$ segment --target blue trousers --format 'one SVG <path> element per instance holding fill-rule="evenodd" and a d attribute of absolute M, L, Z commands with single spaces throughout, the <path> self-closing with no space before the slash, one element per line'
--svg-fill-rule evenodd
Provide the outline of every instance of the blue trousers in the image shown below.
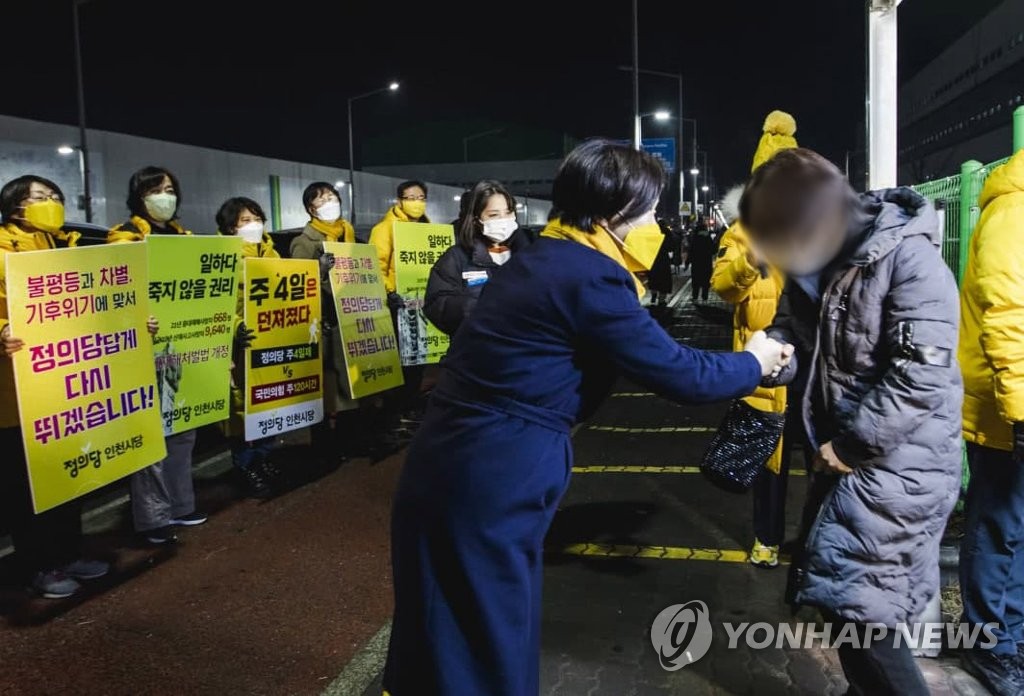
<path fill-rule="evenodd" d="M 249 442 L 239 437 L 232 439 L 231 444 L 232 459 L 235 467 L 241 469 L 247 469 L 262 460 L 267 458 L 272 450 L 274 441 L 273 437 L 264 438 Z"/>
<path fill-rule="evenodd" d="M 436 395 L 409 450 L 395 498 L 392 521 L 392 557 L 396 606 L 383 687 L 393 696 L 536 696 L 539 691 L 540 630 L 543 540 L 570 476 L 571 450 L 568 434 L 489 410 L 438 403 Z"/>
<path fill-rule="evenodd" d="M 1013 463 L 1010 452 L 967 443 L 967 452 L 971 476 L 966 497 L 966 527 L 960 554 L 960 581 L 964 607 L 963 622 L 971 624 L 997 623 L 998 627 L 994 632 L 999 642 L 993 650 L 997 654 L 1016 655 L 1018 643 L 1024 643 L 1024 467 Z"/>

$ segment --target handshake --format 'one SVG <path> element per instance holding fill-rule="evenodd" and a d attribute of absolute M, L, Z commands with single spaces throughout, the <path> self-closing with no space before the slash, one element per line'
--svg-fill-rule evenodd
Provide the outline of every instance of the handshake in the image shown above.
<path fill-rule="evenodd" d="M 793 361 L 794 349 L 792 344 L 784 344 L 768 337 L 764 331 L 756 331 L 744 346 L 744 350 L 751 353 L 758 361 L 761 367 L 763 378 L 778 379 L 783 371 Z"/>

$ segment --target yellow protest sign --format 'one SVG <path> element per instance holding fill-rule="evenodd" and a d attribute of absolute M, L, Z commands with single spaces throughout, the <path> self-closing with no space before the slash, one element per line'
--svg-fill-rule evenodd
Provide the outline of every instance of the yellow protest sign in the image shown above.
<path fill-rule="evenodd" d="M 237 237 L 166 235 L 149 235 L 146 241 L 149 264 L 148 294 L 151 314 L 158 318 L 160 329 L 154 340 L 156 372 L 165 435 L 170 435 L 228 419 L 230 412 L 230 373 L 237 277 L 242 240 Z"/>
<path fill-rule="evenodd" d="M 335 255 L 335 267 L 329 272 L 334 307 L 338 321 L 336 332 L 340 332 L 340 348 L 343 354 L 348 380 L 348 397 L 356 399 L 399 386 L 404 383 L 397 344 L 374 246 L 365 244 L 347 243 L 324 243 L 324 251 Z"/>
<path fill-rule="evenodd" d="M 130 244 L 6 254 L 6 274 L 11 333 L 25 342 L 25 348 L 13 356 L 20 418 L 35 511 L 43 512 L 163 459 L 166 455 L 153 367 L 153 350 L 147 328 L 147 268 L 145 246 Z"/>
<path fill-rule="evenodd" d="M 394 256 L 396 276 L 396 291 L 405 301 L 405 308 L 398 313 L 398 325 L 400 353 L 402 365 L 420 365 L 437 363 L 448 351 L 449 337 L 427 320 L 423 312 L 425 293 L 430 270 L 443 253 L 454 244 L 454 231 L 452 225 L 403 222 L 394 222 Z"/>
<path fill-rule="evenodd" d="M 316 260 L 264 258 L 246 258 L 244 262 L 245 324 L 256 334 L 251 346 L 246 352 L 245 403 L 245 438 L 250 441 L 315 424 L 323 420 L 321 344 L 321 317 L 319 267 Z"/>

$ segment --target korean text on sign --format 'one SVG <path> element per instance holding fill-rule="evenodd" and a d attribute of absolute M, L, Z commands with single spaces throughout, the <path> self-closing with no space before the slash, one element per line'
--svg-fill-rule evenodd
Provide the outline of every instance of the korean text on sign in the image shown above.
<path fill-rule="evenodd" d="M 165 434 L 174 434 L 227 419 L 230 411 L 230 366 L 237 297 L 237 275 L 240 271 L 241 238 L 229 237 L 168 235 L 148 237 L 146 243 L 149 261 L 148 295 L 150 311 L 159 321 L 160 329 L 155 341 L 155 360 L 161 412 Z"/>
<path fill-rule="evenodd" d="M 147 330 L 147 269 L 145 245 L 128 244 L 109 247 L 89 247 L 6 254 L 6 277 L 12 334 L 25 341 L 25 349 L 14 355 L 19 412 L 35 511 L 43 512 L 159 461 L 166 455 L 153 367 L 153 346 Z"/>
<path fill-rule="evenodd" d="M 417 365 L 438 363 L 448 349 L 449 337 L 428 321 L 422 310 L 430 270 L 443 253 L 454 244 L 454 233 L 451 225 L 396 222 L 394 226 L 394 246 L 396 281 L 396 291 L 405 300 L 405 306 L 397 315 L 399 349 L 402 365 Z"/>
<path fill-rule="evenodd" d="M 334 341 L 340 343 L 347 375 L 348 394 L 349 398 L 359 398 L 399 386 L 403 381 L 398 345 L 386 300 L 386 294 L 373 246 L 350 243 L 327 243 L 324 250 L 335 255 L 335 266 L 330 272 L 330 283 L 335 313 L 337 318 Z"/>
<path fill-rule="evenodd" d="M 311 425 L 323 420 L 321 340 L 321 298 L 318 263 L 310 260 L 263 258 L 246 258 L 244 264 L 245 324 L 255 332 L 255 338 L 247 352 L 245 364 L 245 436 L 248 441 Z"/>

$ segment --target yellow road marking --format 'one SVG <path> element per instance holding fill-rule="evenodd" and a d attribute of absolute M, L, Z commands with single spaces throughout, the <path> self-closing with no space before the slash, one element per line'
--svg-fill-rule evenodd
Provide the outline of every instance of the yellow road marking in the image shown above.
<path fill-rule="evenodd" d="M 732 563 L 746 563 L 749 559 L 749 555 L 746 551 L 735 549 L 696 548 L 613 544 L 582 543 L 568 545 L 551 551 L 565 555 L 612 558 L 630 558 L 713 561 Z M 780 563 L 789 563 L 788 557 L 780 556 Z"/>
<path fill-rule="evenodd" d="M 680 427 L 676 426 L 654 427 L 630 427 L 589 425 L 585 428 L 591 431 L 633 434 L 676 433 L 710 433 L 717 432 L 717 428 L 704 426 L 684 426 Z"/>
<path fill-rule="evenodd" d="M 663 474 L 693 474 L 700 473 L 700 468 L 696 466 L 683 466 L 607 465 L 600 466 L 585 466 L 573 467 L 572 472 L 577 474 L 600 473 Z M 791 469 L 789 473 L 795 476 L 805 476 L 807 472 L 803 469 Z"/>

